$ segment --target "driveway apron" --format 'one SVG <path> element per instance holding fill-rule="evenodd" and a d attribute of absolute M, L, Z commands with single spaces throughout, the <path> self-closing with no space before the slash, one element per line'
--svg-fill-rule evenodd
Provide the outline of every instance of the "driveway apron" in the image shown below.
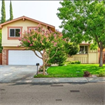
<path fill-rule="evenodd" d="M 11 66 L 7 65 L 9 66 L 0 66 L 0 81 L 1 83 L 6 82 L 15 82 L 19 80 L 27 80 L 33 78 L 33 77 L 36 73 L 37 71 L 37 67 L 35 66 Z"/>

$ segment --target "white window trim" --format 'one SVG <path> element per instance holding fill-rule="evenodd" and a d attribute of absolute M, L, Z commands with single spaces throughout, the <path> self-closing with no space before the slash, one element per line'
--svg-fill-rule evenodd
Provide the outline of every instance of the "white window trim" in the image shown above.
<path fill-rule="evenodd" d="M 21 28 L 9 28 L 9 37 L 16 37 L 15 30 L 14 33 L 15 36 L 10 36 L 10 29 L 20 29 L 21 32 Z M 20 36 L 19 35 L 19 37 L 20 37 Z M 18 38 L 18 37 L 17 36 L 17 38 Z"/>

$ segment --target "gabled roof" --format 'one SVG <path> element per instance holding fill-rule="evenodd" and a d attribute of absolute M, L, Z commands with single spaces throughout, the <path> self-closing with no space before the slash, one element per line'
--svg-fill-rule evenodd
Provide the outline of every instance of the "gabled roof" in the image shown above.
<path fill-rule="evenodd" d="M 42 25 L 49 27 L 54 31 L 55 31 L 55 27 L 49 24 L 36 20 L 25 16 L 20 16 L 22 17 L 19 17 L 15 19 L 8 21 L 4 23 L 0 24 L 0 29 L 2 29 L 2 27 L 6 25 L 14 22 L 20 20 L 28 20 L 39 24 Z"/>

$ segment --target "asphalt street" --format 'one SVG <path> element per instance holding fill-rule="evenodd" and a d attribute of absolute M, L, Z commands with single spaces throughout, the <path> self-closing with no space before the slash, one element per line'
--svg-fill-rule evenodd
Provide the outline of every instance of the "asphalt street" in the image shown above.
<path fill-rule="evenodd" d="M 20 83 L 1 83 L 0 86 L 0 105 L 105 105 L 105 83 L 103 82 L 99 82 L 97 83 L 55 83 L 57 84 L 51 83 L 28 83 L 24 84 Z"/>

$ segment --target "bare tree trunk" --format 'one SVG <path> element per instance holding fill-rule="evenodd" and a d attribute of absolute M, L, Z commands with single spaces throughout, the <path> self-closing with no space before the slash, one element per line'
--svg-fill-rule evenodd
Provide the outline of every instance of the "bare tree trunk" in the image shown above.
<path fill-rule="evenodd" d="M 43 75 L 45 75 L 45 64 L 43 64 Z"/>
<path fill-rule="evenodd" d="M 43 75 L 45 75 L 45 49 L 43 52 L 43 60 L 42 58 L 43 62 Z"/>
<path fill-rule="evenodd" d="M 99 67 L 102 67 L 103 65 L 103 52 L 102 43 L 100 41 L 100 62 Z"/>
<path fill-rule="evenodd" d="M 43 58 L 43 75 L 45 75 L 45 58 Z"/>

